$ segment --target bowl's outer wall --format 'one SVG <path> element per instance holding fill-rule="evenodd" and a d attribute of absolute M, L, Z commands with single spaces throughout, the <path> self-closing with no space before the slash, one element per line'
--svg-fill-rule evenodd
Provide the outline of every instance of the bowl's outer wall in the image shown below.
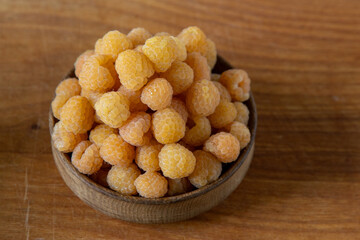
<path fill-rule="evenodd" d="M 255 102 L 252 97 L 247 103 L 250 110 L 249 128 L 252 133 L 251 142 L 245 150 L 247 154 L 242 155 L 246 159 L 238 159 L 239 163 L 236 168 L 232 167 L 226 171 L 232 171 L 230 175 L 220 184 L 209 189 L 203 193 L 184 198 L 179 197 L 177 201 L 172 201 L 165 203 L 160 198 L 158 203 L 124 200 L 111 194 L 106 194 L 94 184 L 89 184 L 90 180 L 86 177 L 76 172 L 71 164 L 68 156 L 56 150 L 51 142 L 54 159 L 57 167 L 62 177 L 69 188 L 82 200 L 90 206 L 110 216 L 124 220 L 140 223 L 165 223 L 185 220 L 198 215 L 210 209 L 218 204 L 231 194 L 238 186 L 244 177 L 249 167 L 253 157 L 256 126 L 257 119 Z M 214 69 L 220 73 L 232 67 L 219 56 L 217 63 Z M 49 118 L 50 134 L 54 125 L 54 119 L 51 113 Z M 66 76 L 72 76 L 73 72 Z"/>

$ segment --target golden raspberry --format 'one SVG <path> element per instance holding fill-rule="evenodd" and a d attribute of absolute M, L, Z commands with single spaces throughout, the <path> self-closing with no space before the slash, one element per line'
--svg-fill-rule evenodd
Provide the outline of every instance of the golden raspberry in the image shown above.
<path fill-rule="evenodd" d="M 211 153 L 215 156 L 222 162 L 227 163 L 232 162 L 236 160 L 240 152 L 240 144 L 237 138 L 233 135 L 229 133 L 221 132 L 211 136 L 205 143 L 204 146 L 203 150 Z"/>
<path fill-rule="evenodd" d="M 55 118 L 60 119 L 60 115 L 62 107 L 63 107 L 70 97 L 71 96 L 65 95 L 56 95 L 56 96 L 52 102 L 51 105 L 53 114 Z"/>
<path fill-rule="evenodd" d="M 226 71 L 225 71 L 221 74 L 220 81 L 228 90 L 231 96 L 234 101 L 245 101 L 249 99 L 250 95 L 250 87 L 251 81 L 248 75 L 244 70 L 236 69 L 231 69 Z"/>
<path fill-rule="evenodd" d="M 225 100 L 221 100 L 219 104 L 216 108 L 214 113 L 209 116 L 208 118 L 210 121 L 212 127 L 217 128 L 221 128 L 234 121 L 237 115 L 237 111 L 234 104 L 231 102 Z"/>
<path fill-rule="evenodd" d="M 168 190 L 167 194 L 170 196 L 173 196 L 181 194 L 188 192 L 190 192 L 193 188 L 188 178 L 184 178 L 174 179 L 168 178 Z"/>
<path fill-rule="evenodd" d="M 181 116 L 178 112 L 171 108 L 166 108 L 158 111 L 153 114 L 152 125 L 152 130 L 155 138 L 158 142 L 163 144 L 174 143 L 178 141 L 185 136 L 185 122 Z"/>
<path fill-rule="evenodd" d="M 216 46 L 214 42 L 208 38 L 207 41 L 207 50 L 204 56 L 206 57 L 208 65 L 212 70 L 214 66 L 215 66 L 217 58 L 217 55 Z"/>
<path fill-rule="evenodd" d="M 130 39 L 134 47 L 138 45 L 143 45 L 147 39 L 152 37 L 152 34 L 147 30 L 143 28 L 138 27 L 131 30 L 127 35 L 128 39 Z"/>
<path fill-rule="evenodd" d="M 190 66 L 183 62 L 178 61 L 174 61 L 170 68 L 160 76 L 164 78 L 171 84 L 174 94 L 175 95 L 179 94 L 187 90 L 191 85 L 193 83 L 194 75 L 192 68 Z"/>
<path fill-rule="evenodd" d="M 100 148 L 102 145 L 105 139 L 112 134 L 116 134 L 117 132 L 117 130 L 108 126 L 104 124 L 100 124 L 90 131 L 89 140 L 94 143 Z"/>
<path fill-rule="evenodd" d="M 133 45 L 130 39 L 124 34 L 116 30 L 112 31 L 110 31 L 103 36 L 103 38 L 97 40 L 96 44 L 95 45 L 95 52 L 103 55 L 107 55 L 111 56 L 114 61 L 115 61 L 119 53 L 120 53 L 128 49 L 132 49 Z"/>
<path fill-rule="evenodd" d="M 205 79 L 210 80 L 211 71 L 210 70 L 209 66 L 208 66 L 206 58 L 199 53 L 195 52 L 193 53 L 189 53 L 186 60 L 186 63 L 193 69 L 194 73 L 194 82 L 200 80 Z"/>
<path fill-rule="evenodd" d="M 225 130 L 234 135 L 238 140 L 240 144 L 240 149 L 242 149 L 246 147 L 250 141 L 251 137 L 250 131 L 246 125 L 240 122 L 234 121 L 235 122 L 231 123 L 225 127 Z"/>
<path fill-rule="evenodd" d="M 60 118 L 66 130 L 75 134 L 81 133 L 85 133 L 90 130 L 94 122 L 94 116 L 95 112 L 88 100 L 84 97 L 80 96 L 74 96 L 69 99 L 61 109 Z"/>
<path fill-rule="evenodd" d="M 157 198 L 162 197 L 167 193 L 168 187 L 168 183 L 165 177 L 163 177 L 160 173 L 156 172 L 146 172 L 138 177 L 135 181 L 135 183 L 136 189 L 140 196 L 147 198 Z"/>
<path fill-rule="evenodd" d="M 203 31 L 199 28 L 195 26 L 191 26 L 182 30 L 182 32 L 177 36 L 185 45 L 188 53 L 197 52 L 205 56 L 205 55 L 207 51 L 207 40 L 206 36 Z"/>
<path fill-rule="evenodd" d="M 103 161 L 99 154 L 99 150 L 96 145 L 91 143 L 91 142 L 86 140 L 79 143 L 75 148 L 73 152 L 71 157 L 71 161 L 72 163 L 79 172 L 90 175 L 96 172 L 101 168 Z"/>
<path fill-rule="evenodd" d="M 141 89 L 147 82 L 149 77 L 150 77 L 154 74 L 154 70 L 152 65 L 150 61 L 143 53 L 133 50 L 127 50 L 121 53 L 120 53 L 116 61 L 115 66 L 116 70 L 119 75 L 120 80 L 123 85 L 127 88 L 135 91 Z"/>
<path fill-rule="evenodd" d="M 221 74 L 220 76 L 220 74 L 212 73 L 211 76 L 211 81 L 214 81 L 219 82 Z"/>
<path fill-rule="evenodd" d="M 194 126 L 189 129 L 188 127 L 186 131 L 184 137 L 182 140 L 186 143 L 192 146 L 198 146 L 202 145 L 210 136 L 211 134 L 211 128 L 210 121 L 205 117 L 194 117 L 193 120 L 195 124 Z"/>
<path fill-rule="evenodd" d="M 95 52 L 92 50 L 87 50 L 81 54 L 76 60 L 74 64 L 75 70 L 75 74 L 78 78 L 79 76 L 81 71 L 84 63 L 85 63 L 88 58 L 88 57 L 92 56 Z"/>
<path fill-rule="evenodd" d="M 102 145 L 100 149 L 100 155 L 104 160 L 112 165 L 127 166 L 129 166 L 132 162 L 135 156 L 135 151 L 133 146 L 126 142 L 121 138 L 121 136 L 115 134 L 111 134 L 104 140 Z"/>
<path fill-rule="evenodd" d="M 97 114 L 103 122 L 113 128 L 117 128 L 121 127 L 126 120 L 127 120 L 130 115 L 129 106 L 129 100 L 125 96 L 118 92 L 109 92 L 102 95 L 95 105 L 95 109 Z"/>
<path fill-rule="evenodd" d="M 144 112 L 135 112 L 137 113 L 132 113 L 128 119 L 124 124 L 119 130 L 120 136 L 127 142 L 134 146 L 142 146 L 149 143 L 149 139 L 143 136 L 149 131 L 151 124 L 151 115 Z"/>
<path fill-rule="evenodd" d="M 53 129 L 52 138 L 53 143 L 55 148 L 62 152 L 69 153 L 67 152 L 72 152 L 77 145 L 79 143 L 82 141 L 87 139 L 87 133 L 81 134 L 75 134 L 71 132 L 66 131 L 60 120 L 60 122 L 56 123 Z"/>
<path fill-rule="evenodd" d="M 143 53 L 147 56 L 154 65 L 156 72 L 164 72 L 170 67 L 172 63 L 177 57 L 176 52 L 177 54 L 177 45 L 174 39 L 168 36 L 156 36 L 146 40 L 145 44 L 142 48 Z"/>
<path fill-rule="evenodd" d="M 162 78 L 157 78 L 152 80 L 143 88 L 143 90 L 141 96 L 141 101 L 154 111 L 163 109 L 169 106 L 171 103 L 173 92 L 171 85 L 166 79 Z"/>
<path fill-rule="evenodd" d="M 220 101 L 220 96 L 219 91 L 215 85 L 209 80 L 204 79 L 194 82 L 192 86 L 188 89 L 186 97 L 186 105 L 188 109 L 189 113 L 195 116 L 207 116 L 213 113 Z"/>
<path fill-rule="evenodd" d="M 187 111 L 185 103 L 181 100 L 177 98 L 172 98 L 172 101 L 169 107 L 172 108 L 180 114 L 186 124 L 188 117 L 188 115 L 189 115 Z"/>
<path fill-rule="evenodd" d="M 134 90 L 127 89 L 126 87 L 122 86 L 117 90 L 126 97 L 127 97 L 130 103 L 129 109 L 131 113 L 132 112 L 145 111 L 148 109 L 148 106 L 145 104 L 141 102 L 141 95 L 142 89 L 134 91 Z"/>
<path fill-rule="evenodd" d="M 163 145 L 155 141 L 151 141 L 151 143 L 150 144 L 139 147 L 136 150 L 136 154 L 135 161 L 138 166 L 143 170 L 152 172 L 161 170 L 160 169 L 159 164 L 159 160 L 158 155 Z"/>
<path fill-rule="evenodd" d="M 85 89 L 81 89 L 81 96 L 86 97 L 94 109 L 95 104 L 98 100 L 105 92 L 98 92 L 90 91 Z"/>
<path fill-rule="evenodd" d="M 187 57 L 187 52 L 185 44 L 178 38 L 176 37 L 171 36 L 171 38 L 175 41 L 177 46 L 176 55 L 177 55 L 176 60 L 181 61 L 185 61 Z"/>
<path fill-rule="evenodd" d="M 219 82 L 213 81 L 213 83 L 218 89 L 220 94 L 220 98 L 221 100 L 225 100 L 230 102 L 231 101 L 231 97 L 230 94 L 226 88 Z"/>
<path fill-rule="evenodd" d="M 102 168 L 96 172 L 88 177 L 98 184 L 104 187 L 109 187 L 107 181 L 107 177 L 109 170 L 110 169 L 104 169 Z"/>
<path fill-rule="evenodd" d="M 81 86 L 79 84 L 78 80 L 75 78 L 68 78 L 60 82 L 55 91 L 56 95 L 66 95 L 70 97 L 78 95 L 80 95 L 81 90 Z"/>
<path fill-rule="evenodd" d="M 196 163 L 196 159 L 192 152 L 180 144 L 175 143 L 173 144 L 166 144 L 161 150 L 159 154 L 159 165 L 162 171 L 164 176 L 171 178 L 179 178 L 188 177 L 194 170 Z"/>
<path fill-rule="evenodd" d="M 126 167 L 120 166 L 112 166 L 107 176 L 107 182 L 110 188 L 122 194 L 127 195 L 133 195 L 137 194 L 137 191 L 135 185 L 135 181 L 141 173 L 140 172 L 140 171 L 135 164 L 130 164 L 130 165 Z"/>
<path fill-rule="evenodd" d="M 234 102 L 235 107 L 237 110 L 237 118 L 236 116 L 235 120 L 242 123 L 246 125 L 248 124 L 249 116 L 249 111 L 246 105 L 240 102 Z"/>
<path fill-rule="evenodd" d="M 198 188 L 200 188 L 208 184 L 213 182 L 218 179 L 221 174 L 222 169 L 222 165 L 220 161 L 213 155 L 210 153 L 200 150 L 198 150 L 193 153 L 196 158 L 196 165 L 195 169 L 192 174 L 188 177 L 191 184 Z"/>

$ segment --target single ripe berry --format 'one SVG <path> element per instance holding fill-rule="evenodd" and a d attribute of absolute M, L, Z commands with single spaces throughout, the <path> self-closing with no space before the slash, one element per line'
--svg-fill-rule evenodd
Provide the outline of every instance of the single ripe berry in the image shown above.
<path fill-rule="evenodd" d="M 104 92 L 100 92 L 90 91 L 85 89 L 81 89 L 81 96 L 86 97 L 90 103 L 93 108 L 94 108 L 95 105 L 98 100 L 105 92 L 103 91 Z"/>
<path fill-rule="evenodd" d="M 211 81 L 214 81 L 219 82 L 221 74 L 220 76 L 220 74 L 212 73 L 211 76 Z"/>
<path fill-rule="evenodd" d="M 225 100 L 231 102 L 231 98 L 230 94 L 226 88 L 219 82 L 213 81 L 213 83 L 218 89 L 220 94 L 220 98 L 221 100 Z"/>
<path fill-rule="evenodd" d="M 208 116 L 208 118 L 210 121 L 212 127 L 217 128 L 221 128 L 234 121 L 237 115 L 237 111 L 234 104 L 231 102 L 222 99 L 216 108 L 214 113 Z"/>
<path fill-rule="evenodd" d="M 206 41 L 207 41 L 207 50 L 204 56 L 206 57 L 209 68 L 211 69 L 215 66 L 217 58 L 217 55 L 216 46 L 214 42 L 208 38 Z"/>
<path fill-rule="evenodd" d="M 234 121 L 234 122 L 230 124 L 225 127 L 225 130 L 234 135 L 238 140 L 240 144 L 240 149 L 242 149 L 246 147 L 250 141 L 251 137 L 250 131 L 246 125 L 240 122 Z"/>
<path fill-rule="evenodd" d="M 112 57 L 113 61 L 115 61 L 119 53 L 120 53 L 128 49 L 132 49 L 133 45 L 130 39 L 124 34 L 118 31 L 114 30 L 115 31 L 110 31 L 103 36 L 103 38 L 97 40 L 96 44 L 95 45 L 95 52 L 99 54 L 106 55 L 108 55 Z"/>
<path fill-rule="evenodd" d="M 188 177 L 194 170 L 196 163 L 196 159 L 192 152 L 180 144 L 175 143 L 173 144 L 166 144 L 161 150 L 159 154 L 159 164 L 164 176 L 171 178 L 179 178 Z"/>
<path fill-rule="evenodd" d="M 192 52 L 194 53 L 189 53 L 185 62 L 193 69 L 194 73 L 194 81 L 196 81 L 204 79 L 210 80 L 211 76 L 210 78 L 211 72 L 209 66 L 208 66 L 206 58 L 199 53 L 197 52 Z"/>
<path fill-rule="evenodd" d="M 62 152 L 69 153 L 67 152 L 72 152 L 77 145 L 82 141 L 87 139 L 87 133 L 81 134 L 75 134 L 71 132 L 66 131 L 66 130 L 62 124 L 61 120 L 60 122 L 55 123 L 53 130 L 52 137 L 53 144 L 55 148 Z"/>
<path fill-rule="evenodd" d="M 157 198 L 162 197 L 167 193 L 168 187 L 168 183 L 165 177 L 163 177 L 160 173 L 156 172 L 146 172 L 138 177 L 135 181 L 135 183 L 136 189 L 140 196 L 147 198 Z"/>
<path fill-rule="evenodd" d="M 235 107 L 237 110 L 237 118 L 236 116 L 235 120 L 242 123 L 246 125 L 248 124 L 249 116 L 249 111 L 246 105 L 240 102 L 234 102 Z"/>
<path fill-rule="evenodd" d="M 81 90 L 81 86 L 79 84 L 78 80 L 75 78 L 68 78 L 60 82 L 55 91 L 56 95 L 66 95 L 70 97 L 78 95 L 80 95 Z"/>
<path fill-rule="evenodd" d="M 104 140 L 102 145 L 100 149 L 100 156 L 107 162 L 112 165 L 127 166 L 129 166 L 132 162 L 135 156 L 135 151 L 133 146 L 123 140 L 120 136 L 115 134 L 112 134 L 109 136 Z"/>
<path fill-rule="evenodd" d="M 157 72 L 164 72 L 170 67 L 172 63 L 177 57 L 177 45 L 174 39 L 168 36 L 156 36 L 146 40 L 145 44 L 142 48 L 143 53 L 148 57 L 153 64 L 156 71 Z"/>
<path fill-rule="evenodd" d="M 185 60 L 187 57 L 187 50 L 185 45 L 179 38 L 172 36 L 170 37 L 175 41 L 177 46 L 176 55 L 177 55 L 176 60 L 181 61 L 185 61 Z"/>
<path fill-rule="evenodd" d="M 162 78 L 158 78 L 151 80 L 143 89 L 141 95 L 141 101 L 154 111 L 163 109 L 169 106 L 171 103 L 173 92 L 171 85 L 166 79 Z"/>
<path fill-rule="evenodd" d="M 240 101 L 242 102 L 248 100 L 250 96 L 250 85 L 251 81 L 248 75 L 244 70 L 236 69 L 232 69 L 225 71 L 222 73 L 219 81 L 227 88 L 231 96 L 234 101 Z"/>
<path fill-rule="evenodd" d="M 200 146 L 210 137 L 211 133 L 211 128 L 210 121 L 205 117 L 201 117 L 197 116 L 199 117 L 195 117 L 192 119 L 195 124 L 193 127 L 189 128 L 186 130 L 184 138 L 182 140 L 187 144 L 188 144 L 192 146 Z"/>
<path fill-rule="evenodd" d="M 186 97 L 186 105 L 189 111 L 189 113 L 195 116 L 207 116 L 213 113 L 220 101 L 220 96 L 219 91 L 215 85 L 209 80 L 204 79 L 194 82 L 192 86 L 188 89 Z"/>
<path fill-rule="evenodd" d="M 121 53 L 120 53 L 115 63 L 115 67 L 120 79 L 121 84 L 127 88 L 135 91 L 141 89 L 147 82 L 149 77 L 150 77 L 154 74 L 154 70 L 152 65 L 150 61 L 143 53 L 133 50 L 127 50 Z"/>
<path fill-rule="evenodd" d="M 181 194 L 191 191 L 193 188 L 188 178 L 184 178 L 174 179 L 168 178 L 168 190 L 167 194 L 170 196 L 180 195 Z"/>
<path fill-rule="evenodd" d="M 177 36 L 185 45 L 188 53 L 197 52 L 205 56 L 205 55 L 207 51 L 207 40 L 206 36 L 203 31 L 199 28 L 195 26 L 191 26 L 182 30 L 182 32 Z"/>
<path fill-rule="evenodd" d="M 147 39 L 152 37 L 152 34 L 147 30 L 143 28 L 138 27 L 133 29 L 127 34 L 127 38 L 131 40 L 133 46 L 135 47 L 139 45 L 143 45 Z"/>
<path fill-rule="evenodd" d="M 198 188 L 200 188 L 208 184 L 213 182 L 218 179 L 221 173 L 222 169 L 222 165 L 220 161 L 213 155 L 210 153 L 206 152 L 202 150 L 198 150 L 193 153 L 196 159 L 196 164 L 195 169 L 192 173 L 188 178 L 192 185 L 193 185 Z"/>
<path fill-rule="evenodd" d="M 173 89 L 174 95 L 180 94 L 181 93 L 185 91 L 190 87 L 193 82 L 194 77 L 194 73 L 191 67 L 185 63 L 180 61 L 174 61 L 170 68 L 165 72 L 161 74 L 161 77 L 165 78 L 171 85 Z"/>
<path fill-rule="evenodd" d="M 61 109 L 60 118 L 66 130 L 75 134 L 84 133 L 91 129 L 94 122 L 94 110 L 89 102 L 85 97 L 79 96 L 74 96 L 69 99 Z"/>
<path fill-rule="evenodd" d="M 104 187 L 109 187 L 107 181 L 107 177 L 109 170 L 110 169 L 101 168 L 96 172 L 93 174 L 92 174 L 89 176 L 90 178 L 91 179 L 98 184 Z M 103 164 L 104 166 L 104 163 Z"/>
<path fill-rule="evenodd" d="M 85 63 L 88 58 L 88 57 L 92 56 L 95 52 L 92 50 L 87 50 L 81 54 L 76 60 L 74 64 L 75 70 L 75 74 L 78 78 L 79 76 L 81 71 L 84 63 Z"/>
<path fill-rule="evenodd" d="M 127 97 L 130 103 L 130 104 L 129 108 L 130 112 L 143 112 L 147 110 L 148 108 L 149 107 L 145 104 L 141 102 L 141 95 L 142 89 L 136 91 L 128 89 L 122 85 L 118 90 L 118 91 L 126 97 Z"/>
<path fill-rule="evenodd" d="M 155 139 L 160 143 L 165 144 L 174 143 L 178 141 L 185 136 L 185 122 L 181 116 L 178 112 L 171 108 L 167 108 L 158 111 L 153 114 L 152 123 L 152 129 Z"/>
<path fill-rule="evenodd" d="M 90 131 L 89 140 L 94 143 L 100 148 L 102 145 L 105 139 L 112 134 L 116 134 L 117 132 L 117 130 L 108 126 L 104 124 L 100 124 Z"/>
<path fill-rule="evenodd" d="M 107 182 L 110 188 L 122 194 L 127 195 L 133 195 L 137 194 L 136 188 L 134 183 L 137 178 L 141 174 L 140 171 L 135 164 L 130 164 L 130 165 L 126 167 L 122 166 L 112 166 L 107 176 Z"/>
<path fill-rule="evenodd" d="M 149 138 L 146 134 L 149 130 L 151 125 L 151 118 L 150 114 L 143 112 L 135 112 L 137 113 L 132 113 L 128 119 L 124 124 L 119 130 L 120 135 L 125 141 L 134 146 L 142 146 L 149 143 L 150 139 Z"/>
<path fill-rule="evenodd" d="M 240 144 L 237 138 L 233 135 L 229 133 L 221 132 L 213 135 L 205 142 L 203 150 L 211 153 L 216 157 L 222 162 L 227 163 L 232 162 L 236 160 L 240 152 Z"/>
<path fill-rule="evenodd" d="M 103 161 L 99 154 L 99 150 L 96 145 L 91 143 L 91 142 L 86 140 L 79 143 L 75 148 L 73 152 L 71 157 L 71 161 L 72 163 L 79 172 L 90 175 L 96 172 L 101 168 Z"/>
<path fill-rule="evenodd" d="M 140 168 L 145 171 L 151 171 L 149 172 L 159 171 L 160 169 L 159 164 L 159 160 L 158 155 L 163 145 L 155 141 L 153 141 L 146 145 L 139 147 L 137 147 L 136 152 L 135 161 L 139 168 Z"/>
<path fill-rule="evenodd" d="M 102 95 L 95 105 L 96 114 L 100 117 L 101 121 L 113 128 L 117 128 L 121 127 L 130 115 L 129 106 L 129 100 L 125 96 L 118 92 L 109 92 Z"/>
<path fill-rule="evenodd" d="M 189 115 L 187 110 L 186 107 L 185 103 L 181 100 L 177 98 L 172 98 L 172 101 L 169 107 L 172 108 L 180 114 L 186 124 L 188 117 L 188 115 Z"/>

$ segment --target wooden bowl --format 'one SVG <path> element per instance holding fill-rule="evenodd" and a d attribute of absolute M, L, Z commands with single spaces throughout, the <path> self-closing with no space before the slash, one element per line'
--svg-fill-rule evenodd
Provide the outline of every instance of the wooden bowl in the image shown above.
<path fill-rule="evenodd" d="M 245 102 L 250 111 L 249 122 L 248 126 L 251 133 L 251 140 L 247 147 L 242 150 L 237 160 L 232 163 L 223 165 L 223 172 L 219 179 L 212 183 L 199 189 L 180 195 L 155 199 L 148 199 L 137 196 L 126 196 L 97 184 L 85 175 L 78 172 L 71 163 L 69 155 L 62 153 L 55 149 L 52 141 L 51 141 L 53 156 L 57 167 L 60 174 L 67 185 L 80 199 L 93 208 L 107 215 L 124 220 L 139 223 L 165 223 L 185 220 L 196 216 L 212 208 L 217 205 L 232 193 L 238 186 L 244 177 L 253 158 L 257 120 L 256 108 L 253 96 L 251 95 L 250 99 Z M 223 59 L 219 56 L 213 72 L 220 73 L 228 69 L 233 68 Z M 50 109 L 49 120 L 50 135 L 52 134 L 54 125 L 56 122 Z M 74 70 L 73 70 L 65 77 L 74 77 Z"/>

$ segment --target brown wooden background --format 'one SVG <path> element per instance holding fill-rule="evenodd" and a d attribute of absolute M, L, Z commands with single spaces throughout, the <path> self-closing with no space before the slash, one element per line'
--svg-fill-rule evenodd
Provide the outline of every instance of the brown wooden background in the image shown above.
<path fill-rule="evenodd" d="M 0 219 L 0 239 L 188 239 L 360 239 L 360 2 L 355 0 L 302 0 L 298 1 L 278 0 L 230 0 L 224 1 L 188 0 L 80 1 L 68 0 L 56 1 L 0 0 Z M 109 30 L 118 29 L 127 33 L 132 27 L 142 26 L 154 32 L 165 31 L 175 34 L 188 25 L 198 25 L 217 43 L 219 53 L 235 66 L 246 69 L 252 78 L 252 87 L 258 107 L 259 121 L 255 158 L 245 179 L 238 189 L 224 202 L 210 211 L 189 221 L 163 225 L 139 225 L 112 219 L 97 212 L 83 203 L 67 188 L 56 170 L 51 153 L 47 117 L 50 102 L 56 85 L 72 66 L 76 56 L 86 49 L 93 47 L 94 41 Z"/>

